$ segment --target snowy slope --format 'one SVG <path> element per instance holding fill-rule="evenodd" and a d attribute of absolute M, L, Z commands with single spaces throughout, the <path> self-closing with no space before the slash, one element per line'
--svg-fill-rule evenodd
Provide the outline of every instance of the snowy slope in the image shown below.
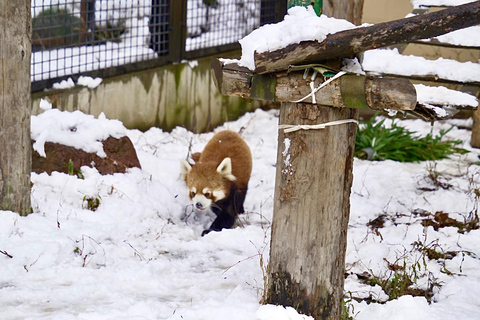
<path fill-rule="evenodd" d="M 0 319 L 251 319 L 268 320 L 307 319 L 291 308 L 260 305 L 263 286 L 263 274 L 268 258 L 276 156 L 277 118 L 276 111 L 255 111 L 216 130 L 228 128 L 240 132 L 252 150 L 254 161 L 253 173 L 246 202 L 247 214 L 243 215 L 239 227 L 201 237 L 201 231 L 212 219 L 192 212 L 183 182 L 179 178 L 179 160 L 186 157 L 191 142 L 193 151 L 201 150 L 213 133 L 197 135 L 178 127 L 170 134 L 154 128 L 144 133 L 134 130 L 125 130 L 135 145 L 142 167 L 123 174 L 100 176 L 95 169 L 83 168 L 84 179 L 64 174 L 32 174 L 32 201 L 33 213 L 26 217 L 7 211 L 0 211 L 0 243 L 2 270 L 0 274 Z M 351 200 L 351 216 L 348 236 L 346 297 L 386 296 L 378 287 L 367 286 L 358 280 L 357 274 L 370 271 L 378 275 L 389 272 L 384 258 L 393 263 L 405 253 L 412 251 L 412 242 L 419 240 L 428 243 L 436 240 L 443 250 L 465 252 L 446 262 L 446 267 L 453 275 L 442 274 L 442 264 L 433 260 L 427 261 L 429 276 L 437 279 L 442 287 L 436 289 L 432 304 L 428 304 L 425 298 L 408 296 L 383 304 L 351 301 L 347 305 L 356 319 L 478 319 L 480 303 L 477 297 L 480 289 L 480 230 L 474 230 L 461 234 L 451 227 L 434 231 L 432 227 L 424 228 L 415 212 L 422 210 L 430 212 L 443 211 L 462 222 L 478 203 L 470 190 L 479 184 L 478 151 L 436 162 L 436 169 L 452 187 L 448 189 L 434 188 L 426 177 L 430 163 L 371 162 L 356 159 L 354 165 L 354 181 Z M 422 121 L 404 120 L 402 124 L 425 135 L 432 129 Z M 390 217 L 376 235 L 366 223 L 382 214 Z M 470 131 L 454 128 L 446 136 L 465 141 L 464 147 L 468 148 Z M 472 125 L 467 119 L 435 124 L 434 132 L 448 128 L 454 123 L 463 126 Z M 88 197 L 101 199 L 97 211 L 87 210 Z"/>

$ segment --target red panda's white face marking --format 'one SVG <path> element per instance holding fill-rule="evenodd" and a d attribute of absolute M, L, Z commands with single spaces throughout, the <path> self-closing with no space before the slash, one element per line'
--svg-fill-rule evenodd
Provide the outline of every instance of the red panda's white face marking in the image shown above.
<path fill-rule="evenodd" d="M 208 199 L 205 195 L 200 194 L 196 194 L 192 199 L 192 201 L 196 208 L 200 210 L 205 210 L 210 207 L 211 203 L 212 205 L 212 200 Z"/>
<path fill-rule="evenodd" d="M 226 195 L 223 190 L 213 190 L 213 191 L 208 188 L 203 188 L 202 191 L 197 193 L 195 187 L 190 188 L 190 197 L 196 208 L 200 210 L 204 210 L 210 207 L 210 205 L 214 202 L 224 199 Z"/>
<path fill-rule="evenodd" d="M 215 199 L 220 200 L 225 198 L 226 196 L 225 192 L 222 190 L 215 190 L 217 191 L 213 191 L 213 196 L 214 194 Z"/>
<path fill-rule="evenodd" d="M 236 177 L 232 173 L 231 158 L 225 158 L 219 165 L 210 167 L 208 164 L 199 162 L 192 167 L 187 161 L 182 161 L 182 165 L 181 169 L 183 178 L 186 182 L 189 192 L 189 196 L 196 208 L 200 210 L 204 210 L 210 207 L 213 203 L 226 198 L 230 188 L 230 181 L 235 181 Z"/>

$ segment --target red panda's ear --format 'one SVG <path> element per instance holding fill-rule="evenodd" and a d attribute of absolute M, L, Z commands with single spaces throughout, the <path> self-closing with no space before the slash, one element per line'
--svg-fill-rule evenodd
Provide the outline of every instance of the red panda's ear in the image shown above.
<path fill-rule="evenodd" d="M 231 159 L 228 157 L 224 159 L 217 168 L 217 172 L 219 172 L 222 176 L 231 181 L 235 181 L 237 179 L 236 178 L 232 173 L 232 168 Z"/>
<path fill-rule="evenodd" d="M 195 152 L 197 153 L 193 153 L 191 156 L 191 158 L 196 164 L 199 161 L 201 154 L 200 152 Z"/>
<path fill-rule="evenodd" d="M 181 169 L 182 179 L 185 180 L 186 180 L 186 177 L 191 170 L 192 168 L 190 164 L 185 160 L 182 160 L 181 163 Z"/>

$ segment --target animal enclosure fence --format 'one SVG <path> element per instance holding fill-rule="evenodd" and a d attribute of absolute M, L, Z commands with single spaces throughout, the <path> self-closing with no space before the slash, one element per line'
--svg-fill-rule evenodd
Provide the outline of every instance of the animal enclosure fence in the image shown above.
<path fill-rule="evenodd" d="M 286 1 L 264 0 L 63 0 L 31 0 L 32 28 L 32 52 L 31 69 L 32 91 L 39 91 L 50 87 L 55 83 L 70 77 L 75 80 L 82 75 L 102 78 L 197 58 L 239 49 L 238 40 L 259 26 L 281 20 L 286 11 Z"/>

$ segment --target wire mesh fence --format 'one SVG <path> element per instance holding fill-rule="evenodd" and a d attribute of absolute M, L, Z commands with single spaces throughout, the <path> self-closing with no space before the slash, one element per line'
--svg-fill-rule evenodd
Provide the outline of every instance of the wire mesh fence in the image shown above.
<path fill-rule="evenodd" d="M 32 0 L 32 66 L 31 71 L 32 91 L 42 90 L 63 79 L 83 75 L 108 76 L 165 64 L 198 57 L 233 49 L 232 45 L 238 46 L 237 41 L 262 24 L 278 21 L 286 12 L 286 1 L 262 0 L 77 0 Z"/>

